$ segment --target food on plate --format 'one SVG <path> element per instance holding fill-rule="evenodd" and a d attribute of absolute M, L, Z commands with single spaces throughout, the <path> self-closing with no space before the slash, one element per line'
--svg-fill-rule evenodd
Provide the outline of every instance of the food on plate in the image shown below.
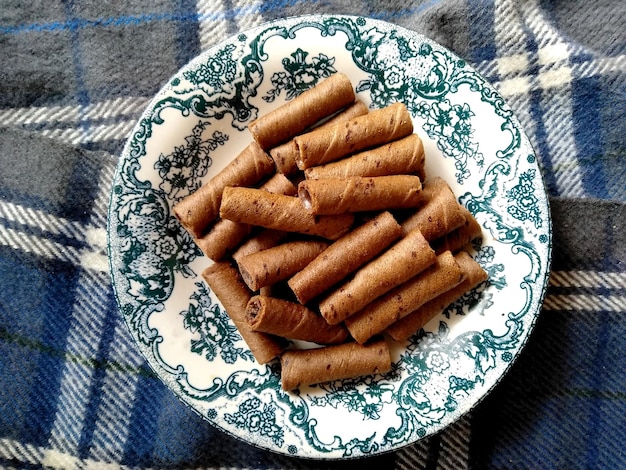
<path fill-rule="evenodd" d="M 287 350 L 281 356 L 281 379 L 282 389 L 291 390 L 307 385 L 365 375 L 381 374 L 387 372 L 391 369 L 391 360 L 389 346 L 383 338 L 365 345 L 352 342 L 315 349 Z"/>
<path fill-rule="evenodd" d="M 305 304 L 343 280 L 347 276 L 379 254 L 402 235 L 402 229 L 390 212 L 384 211 L 341 237 L 331 244 L 304 268 L 289 279 L 288 284 L 300 303 Z"/>
<path fill-rule="evenodd" d="M 319 302 L 319 308 L 322 316 L 331 324 L 336 324 L 346 319 L 350 316 L 360 311 L 375 299 L 412 278 L 436 262 L 437 258 L 434 251 L 417 228 L 402 238 L 377 257 L 356 271 L 353 277 L 339 286 Z"/>
<path fill-rule="evenodd" d="M 225 309 L 260 365 L 280 358 L 282 387 L 288 391 L 305 386 L 365 375 L 385 373 L 391 369 L 390 341 L 405 341 L 442 310 L 487 279 L 487 272 L 463 249 L 482 234 L 480 224 L 468 210 L 459 203 L 450 185 L 440 177 L 429 178 L 425 171 L 424 144 L 415 132 L 405 104 L 397 103 L 369 112 L 356 98 L 347 77 L 337 73 L 306 92 L 258 119 L 249 126 L 252 142 L 236 159 L 246 163 L 231 164 L 173 208 L 176 215 L 212 263 L 201 275 Z"/>
<path fill-rule="evenodd" d="M 351 81 L 345 74 L 336 73 L 321 82 L 290 101 L 250 123 L 248 128 L 255 141 L 264 149 L 268 150 L 277 145 L 285 142 L 321 120 L 353 103 L 355 99 L 355 94 Z"/>
<path fill-rule="evenodd" d="M 353 214 L 326 215 L 316 216 L 303 209 L 302 201 L 297 197 L 270 193 L 260 189 L 240 187 L 226 187 L 223 191 L 222 202 L 220 208 L 220 217 L 242 223 L 289 232 L 319 236 L 330 240 L 337 239 L 351 228 L 354 220 Z"/>
<path fill-rule="evenodd" d="M 276 170 L 273 160 L 256 142 L 251 142 L 240 154 L 215 176 L 196 191 L 183 199 L 173 207 L 173 211 L 185 229 L 191 233 L 195 239 L 202 236 L 209 225 L 217 219 L 223 190 L 226 186 L 250 186 L 256 184 Z"/>
<path fill-rule="evenodd" d="M 464 273 L 465 278 L 461 283 L 431 300 L 391 325 L 385 330 L 396 342 L 404 341 L 424 326 L 435 316 L 440 313 L 447 307 L 457 300 L 463 295 L 471 290 L 487 279 L 487 272 L 466 252 L 461 251 L 455 258 Z"/>
<path fill-rule="evenodd" d="M 377 298 L 355 314 L 346 318 L 345 322 L 352 337 L 359 343 L 364 343 L 372 337 L 382 332 L 396 321 L 443 293 L 461 283 L 464 278 L 464 273 L 451 252 L 447 251 L 438 256 L 435 263 L 419 274 L 380 297 Z"/>
<path fill-rule="evenodd" d="M 389 175 L 387 176 L 364 177 L 329 178 L 301 181 L 298 186 L 298 193 L 305 207 L 316 215 L 332 215 L 350 212 L 358 212 L 417 207 L 420 202 L 422 182 L 417 175 Z"/>
<path fill-rule="evenodd" d="M 415 132 L 406 137 L 375 147 L 345 158 L 325 164 L 308 168 L 303 172 L 307 180 L 326 178 L 345 178 L 353 176 L 381 176 L 401 174 L 414 174 L 420 177 L 421 182 L 425 180 L 425 155 L 422 139 Z"/>
<path fill-rule="evenodd" d="M 322 240 L 311 239 L 289 241 L 242 257 L 238 261 L 238 266 L 245 283 L 252 291 L 256 291 L 263 287 L 272 285 L 289 278 L 304 268 L 307 264 L 318 256 L 324 249 L 328 247 L 328 243 Z"/>
<path fill-rule="evenodd" d="M 258 295 L 251 298 L 247 305 L 246 312 L 246 320 L 250 328 L 255 331 L 259 331 L 297 340 L 312 342 L 323 345 L 328 344 L 337 344 L 345 342 L 348 337 L 348 331 L 344 325 L 329 325 L 324 319 L 304 305 L 283 299 L 264 295 Z"/>
<path fill-rule="evenodd" d="M 202 272 L 202 277 L 221 303 L 238 330 L 256 360 L 260 364 L 265 364 L 280 355 L 287 347 L 287 341 L 280 337 L 251 330 L 246 323 L 246 308 L 252 294 L 244 283 L 238 270 L 227 261 L 214 263 Z"/>
<path fill-rule="evenodd" d="M 334 161 L 346 156 L 365 149 L 390 142 L 409 135 L 413 132 L 413 124 L 407 108 L 403 103 L 397 102 L 386 107 L 370 111 L 369 113 L 329 127 L 318 129 L 296 136 L 294 140 L 297 148 L 296 163 L 300 170 L 304 170 L 310 167 Z"/>

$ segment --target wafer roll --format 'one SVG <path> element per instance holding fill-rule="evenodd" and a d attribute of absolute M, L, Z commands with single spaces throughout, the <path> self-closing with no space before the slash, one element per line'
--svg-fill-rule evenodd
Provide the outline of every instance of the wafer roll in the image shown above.
<path fill-rule="evenodd" d="M 257 143 L 251 142 L 241 153 L 216 175 L 203 185 L 196 191 L 183 199 L 173 207 L 174 213 L 184 227 L 193 237 L 198 238 L 203 235 L 208 226 L 218 217 L 223 188 L 227 186 L 253 186 L 276 170 L 272 159 L 261 149 Z"/>
<path fill-rule="evenodd" d="M 263 287 L 268 286 L 289 278 L 302 269 L 329 245 L 325 241 L 311 239 L 309 240 L 297 240 L 284 243 L 243 257 L 238 260 L 238 265 L 244 281 L 252 291 L 256 291 Z"/>
<path fill-rule="evenodd" d="M 226 219 L 220 219 L 203 235 L 195 240 L 196 243 L 206 256 L 215 261 L 222 260 L 225 256 L 233 251 L 245 238 L 251 234 L 253 228 L 251 225 L 239 223 Z M 277 173 L 264 183 L 260 188 L 272 193 L 290 195 L 295 195 L 297 190 L 294 184 L 282 174 Z"/>
<path fill-rule="evenodd" d="M 293 139 L 290 140 L 271 149 L 269 152 L 276 165 L 277 171 L 289 176 L 294 175 L 298 170 L 296 160 L 297 148 Z M 362 101 L 358 100 L 348 107 L 315 128 L 316 129 L 326 128 L 331 126 L 368 113 L 368 108 Z"/>
<path fill-rule="evenodd" d="M 277 298 L 258 295 L 251 298 L 247 305 L 246 312 L 246 320 L 249 327 L 253 330 L 292 339 L 313 342 L 320 344 L 341 344 L 348 338 L 348 332 L 344 325 L 330 325 L 319 315 L 301 304 Z"/>
<path fill-rule="evenodd" d="M 436 263 L 418 275 L 373 301 L 360 311 L 345 320 L 346 325 L 352 336 L 358 343 L 364 343 L 377 334 L 381 333 L 392 324 L 429 301 L 458 285 L 464 278 L 464 273 L 454 258 L 451 252 L 447 251 L 437 257 Z"/>
<path fill-rule="evenodd" d="M 416 174 L 423 182 L 425 178 L 424 166 L 425 162 L 425 155 L 422 139 L 414 133 L 406 137 L 342 159 L 337 161 L 318 166 L 307 168 L 304 172 L 306 179 L 339 178 L 345 178 L 355 176 L 379 176 L 401 174 Z"/>
<path fill-rule="evenodd" d="M 297 166 L 301 170 L 333 161 L 368 148 L 384 144 L 407 136 L 413 132 L 413 126 L 411 118 L 405 105 L 401 103 L 395 103 L 387 107 L 371 111 L 366 115 L 357 117 L 345 122 L 324 129 L 314 130 L 298 136 L 294 138 L 298 153 L 296 159 Z"/>
<path fill-rule="evenodd" d="M 363 345 L 352 342 L 315 349 L 285 351 L 281 357 L 281 385 L 284 390 L 291 390 L 308 385 L 368 375 L 387 373 L 391 368 L 391 361 L 389 345 L 382 339 Z"/>
<path fill-rule="evenodd" d="M 289 286 L 296 296 L 299 302 L 305 304 L 326 290 L 332 287 L 342 280 L 351 273 L 368 262 L 399 238 L 402 234 L 402 229 L 393 216 L 388 212 L 384 212 L 338 239 L 305 267 L 288 281 Z"/>
<path fill-rule="evenodd" d="M 404 237 L 379 256 L 358 270 L 352 278 L 337 288 L 319 303 L 320 312 L 329 324 L 337 324 L 362 309 L 373 300 L 412 278 L 437 261 L 434 251 L 419 231 L 415 230 Z"/>
<path fill-rule="evenodd" d="M 448 184 L 441 177 L 436 177 L 426 181 L 422 188 L 422 204 L 415 213 L 410 216 L 401 224 L 403 229 L 406 233 L 418 227 L 423 235 L 429 242 L 443 236 L 461 226 L 465 221 L 465 217 L 461 207 Z"/>
<path fill-rule="evenodd" d="M 280 354 L 288 345 L 287 341 L 282 338 L 264 333 L 252 331 L 247 324 L 245 319 L 246 307 L 252 295 L 244 283 L 237 269 L 227 262 L 219 262 L 210 266 L 203 271 L 202 276 L 209 287 L 217 297 L 236 327 L 258 363 L 265 364 Z"/>
<path fill-rule="evenodd" d="M 282 241 L 289 236 L 289 233 L 284 231 L 268 229 L 263 229 L 246 240 L 236 249 L 232 255 L 232 258 L 238 263 L 240 259 L 247 255 L 276 246 Z"/>
<path fill-rule="evenodd" d="M 341 73 L 336 73 L 290 101 L 250 123 L 249 131 L 262 148 L 268 150 L 288 140 L 324 118 L 351 104 L 355 99 L 355 93 L 349 78 Z"/>
<path fill-rule="evenodd" d="M 302 203 L 298 197 L 273 194 L 258 189 L 238 187 L 228 187 L 224 189 L 220 213 L 221 217 L 238 222 L 284 231 L 313 235 L 333 240 L 338 238 L 350 229 L 355 217 L 351 214 L 316 216 L 305 210 Z"/>
<path fill-rule="evenodd" d="M 429 301 L 408 315 L 400 319 L 388 327 L 386 331 L 394 340 L 400 342 L 404 341 L 426 325 L 429 321 L 462 296 L 474 288 L 487 279 L 488 275 L 476 261 L 474 261 L 468 253 L 462 251 L 455 255 L 456 260 L 463 272 L 465 276 L 464 280 L 458 285 Z"/>
<path fill-rule="evenodd" d="M 332 178 L 301 181 L 298 186 L 298 193 L 306 208 L 316 215 L 332 215 L 350 212 L 375 211 L 380 210 L 414 208 L 420 204 L 422 182 L 419 177 L 414 175 L 392 175 L 390 176 L 364 177 Z"/>
<path fill-rule="evenodd" d="M 441 253 L 448 250 L 455 253 L 461 249 L 470 242 L 482 236 L 482 228 L 471 212 L 465 207 L 461 205 L 461 210 L 465 218 L 464 224 L 446 235 L 437 239 L 432 241 L 431 245 L 437 254 Z"/>

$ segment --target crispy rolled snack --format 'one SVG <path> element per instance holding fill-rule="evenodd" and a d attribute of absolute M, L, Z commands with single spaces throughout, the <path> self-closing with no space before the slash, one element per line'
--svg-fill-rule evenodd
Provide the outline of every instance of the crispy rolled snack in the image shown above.
<path fill-rule="evenodd" d="M 239 260 L 245 256 L 263 250 L 270 248 L 277 245 L 283 240 L 289 236 L 289 233 L 284 231 L 269 229 L 264 229 L 249 238 L 238 247 L 233 254 L 232 257 L 238 265 Z"/>
<path fill-rule="evenodd" d="M 384 338 L 364 345 L 352 342 L 315 349 L 285 351 L 281 357 L 281 385 L 284 390 L 291 390 L 308 385 L 368 375 L 387 373 L 391 368 L 391 360 L 389 347 Z"/>
<path fill-rule="evenodd" d="M 238 265 L 244 281 L 252 291 L 257 291 L 262 287 L 268 286 L 289 278 L 302 269 L 329 245 L 324 241 L 312 239 L 290 241 L 243 257 L 238 260 Z"/>
<path fill-rule="evenodd" d="M 455 255 L 455 259 L 465 274 L 465 278 L 461 283 L 426 303 L 408 315 L 400 319 L 388 327 L 386 331 L 394 340 L 400 342 L 404 341 L 426 325 L 429 321 L 462 296 L 487 279 L 488 275 L 476 261 L 466 252 L 462 251 Z"/>
<path fill-rule="evenodd" d="M 424 166 L 425 162 L 425 155 L 422 139 L 414 133 L 406 137 L 339 160 L 315 167 L 308 168 L 304 171 L 306 179 L 337 178 L 345 178 L 353 176 L 379 176 L 399 174 L 417 174 L 423 182 L 425 178 Z"/>
<path fill-rule="evenodd" d="M 253 227 L 248 224 L 239 223 L 226 219 L 220 219 L 203 235 L 195 240 L 196 243 L 206 256 L 215 261 L 222 260 L 225 256 L 233 251 L 246 237 L 250 235 Z M 296 186 L 287 178 L 283 174 L 277 173 L 264 183 L 260 188 L 272 193 L 290 195 L 295 195 L 297 190 Z"/>
<path fill-rule="evenodd" d="M 339 344 L 345 342 L 348 337 L 348 332 L 344 325 L 330 325 L 319 315 L 301 304 L 278 298 L 258 295 L 251 298 L 247 305 L 246 312 L 246 320 L 249 327 L 254 331 L 259 331 L 287 338 L 318 343 L 323 345 L 328 344 Z"/>
<path fill-rule="evenodd" d="M 461 210 L 465 217 L 465 221 L 464 224 L 446 235 L 435 240 L 431 244 L 435 250 L 436 253 L 439 254 L 447 250 L 455 253 L 461 249 L 470 242 L 478 238 L 482 235 L 482 228 L 471 212 L 465 207 L 461 205 Z"/>
<path fill-rule="evenodd" d="M 203 271 L 202 276 L 209 287 L 217 297 L 221 303 L 259 364 L 265 364 L 280 354 L 288 345 L 287 341 L 282 338 L 251 330 L 248 326 L 245 319 L 246 306 L 252 295 L 249 290 L 243 282 L 237 269 L 227 262 L 219 262 L 210 266 Z"/>
<path fill-rule="evenodd" d="M 447 251 L 437 257 L 436 263 L 420 274 L 375 300 L 360 311 L 345 320 L 346 325 L 352 336 L 358 343 L 364 343 L 376 334 L 381 333 L 392 324 L 429 301 L 458 285 L 464 278 L 464 274 L 451 252 Z"/>
<path fill-rule="evenodd" d="M 350 229 L 355 217 L 351 214 L 316 216 L 305 210 L 302 203 L 298 197 L 273 194 L 259 189 L 238 187 L 228 187 L 224 188 L 220 213 L 221 217 L 238 222 L 289 232 L 294 232 L 318 236 L 333 240 L 338 238 Z"/>
<path fill-rule="evenodd" d="M 392 175 L 388 176 L 335 178 L 309 180 L 305 179 L 298 184 L 298 193 L 303 202 L 304 206 L 316 215 L 332 215 L 353 212 L 414 208 L 420 204 L 422 186 L 420 178 L 414 175 Z"/>
<path fill-rule="evenodd" d="M 292 139 L 271 149 L 269 152 L 276 165 L 277 171 L 289 176 L 294 175 L 298 169 L 296 162 L 297 147 Z M 351 105 L 315 128 L 320 129 L 328 127 L 368 113 L 368 108 L 362 101 L 358 100 Z"/>
<path fill-rule="evenodd" d="M 199 238 L 210 224 L 218 217 L 223 188 L 227 186 L 253 186 L 276 170 L 272 159 L 261 149 L 257 143 L 252 142 L 233 160 L 216 175 L 203 185 L 196 191 L 183 199 L 173 207 L 174 213 L 184 228 L 192 234 L 195 238 Z"/>
<path fill-rule="evenodd" d="M 390 213 L 385 211 L 366 223 L 354 229 L 334 242 L 316 258 L 288 281 L 289 286 L 296 296 L 299 302 L 304 304 L 339 282 L 351 273 L 372 259 L 402 235 L 402 229 L 395 219 Z"/>
<path fill-rule="evenodd" d="M 267 150 L 288 140 L 324 118 L 351 104 L 355 99 L 355 93 L 349 78 L 341 73 L 336 73 L 290 101 L 250 123 L 249 130 L 253 137 L 263 149 Z"/>
<path fill-rule="evenodd" d="M 378 257 L 356 271 L 352 278 L 334 290 L 320 302 L 319 307 L 321 314 L 329 324 L 337 324 L 362 309 L 373 300 L 412 278 L 436 262 L 436 255 L 419 230 L 414 230 L 397 242 Z"/>
<path fill-rule="evenodd" d="M 429 242 L 443 236 L 461 226 L 465 221 L 465 216 L 460 205 L 448 184 L 441 177 L 436 177 L 426 181 L 423 186 L 422 191 L 422 205 L 415 213 L 410 216 L 401 224 L 403 229 L 406 233 L 418 227 L 423 235 Z"/>
<path fill-rule="evenodd" d="M 293 138 L 297 148 L 296 164 L 300 170 L 337 160 L 343 157 L 368 148 L 384 144 L 407 136 L 413 132 L 413 126 L 410 115 L 404 103 L 395 103 L 384 108 L 371 111 L 366 115 L 357 117 L 345 122 L 327 128 L 311 131 Z"/>

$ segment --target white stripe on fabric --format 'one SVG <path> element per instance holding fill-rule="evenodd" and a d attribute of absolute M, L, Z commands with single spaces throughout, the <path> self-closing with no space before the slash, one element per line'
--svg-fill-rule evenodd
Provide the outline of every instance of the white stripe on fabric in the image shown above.
<path fill-rule="evenodd" d="M 44 450 L 36 446 L 26 443 L 6 438 L 0 438 L 0 455 L 7 460 L 14 460 L 18 462 L 29 464 L 38 464 L 43 460 Z"/>
<path fill-rule="evenodd" d="M 550 285 L 556 287 L 598 288 L 621 289 L 626 289 L 626 273 L 618 272 L 602 272 L 575 270 L 573 271 L 553 271 L 550 275 Z"/>
<path fill-rule="evenodd" d="M 96 359 L 105 317 L 99 313 L 104 311 L 109 295 L 108 290 L 102 287 L 110 284 L 109 273 L 97 273 L 87 270 L 82 270 L 77 285 L 74 299 L 71 325 L 67 335 L 65 347 L 66 353 L 88 361 Z M 77 455 L 87 407 L 91 398 L 92 381 L 94 373 L 93 365 L 75 361 L 65 361 L 57 401 L 56 413 L 49 440 L 50 447 Z"/>
<path fill-rule="evenodd" d="M 198 0 L 196 3 L 196 10 L 198 13 L 199 37 L 201 50 L 205 50 L 216 44 L 220 41 L 227 37 L 229 29 L 228 26 L 228 20 L 226 17 L 226 12 L 227 8 L 222 0 Z"/>
<path fill-rule="evenodd" d="M 544 301 L 543 309 L 551 311 L 560 311 L 579 310 L 592 311 L 596 312 L 601 311 L 622 312 L 626 311 L 626 296 L 612 295 L 605 296 L 597 295 L 548 295 Z"/>
<path fill-rule="evenodd" d="M 97 461 L 119 461 L 123 456 L 133 409 L 132 405 L 135 399 L 138 376 L 123 374 L 115 370 L 106 370 L 101 389 L 107 392 L 102 394 L 90 448 L 89 457 Z M 118 322 L 109 348 L 109 361 L 128 364 L 134 367 L 139 368 L 145 365 L 145 361 L 132 348 L 130 334 L 124 322 Z M 133 353 L 129 353 L 132 349 Z"/>

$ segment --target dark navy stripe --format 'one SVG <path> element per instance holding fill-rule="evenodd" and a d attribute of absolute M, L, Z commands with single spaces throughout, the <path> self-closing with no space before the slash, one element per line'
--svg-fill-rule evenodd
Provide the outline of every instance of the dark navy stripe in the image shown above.
<path fill-rule="evenodd" d="M 478 63 L 482 61 L 491 61 L 497 58 L 497 50 L 495 42 L 494 24 L 495 20 L 495 7 L 494 2 L 487 0 L 480 0 L 468 3 L 470 20 L 468 20 L 468 25 L 470 32 L 470 36 L 472 43 L 472 54 L 471 59 L 474 63 Z"/>

